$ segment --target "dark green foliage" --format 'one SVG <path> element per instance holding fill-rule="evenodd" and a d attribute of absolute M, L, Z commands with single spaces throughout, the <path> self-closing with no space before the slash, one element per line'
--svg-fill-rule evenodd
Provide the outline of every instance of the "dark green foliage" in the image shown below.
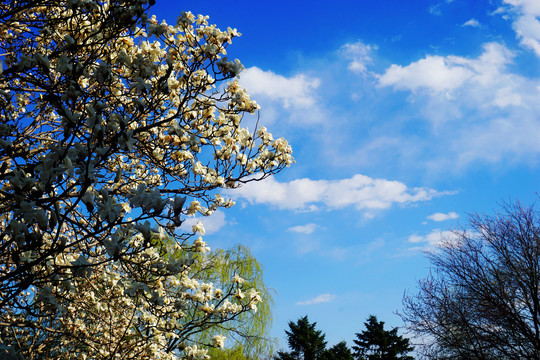
<path fill-rule="evenodd" d="M 351 351 L 347 346 L 345 341 L 342 341 L 330 348 L 330 349 L 326 350 L 321 358 L 321 360 L 353 360 L 353 356 Z"/>
<path fill-rule="evenodd" d="M 414 359 L 406 354 L 414 349 L 410 344 L 408 339 L 397 334 L 397 327 L 389 331 L 384 329 L 384 322 L 377 320 L 376 316 L 371 315 L 364 324 L 367 329 L 355 335 L 358 338 L 353 341 L 357 345 L 352 347 L 354 351 L 354 356 L 360 360 L 411 360 Z"/>
<path fill-rule="evenodd" d="M 322 355 L 325 351 L 326 345 L 325 336 L 321 330 L 315 330 L 316 323 L 310 323 L 307 316 L 304 316 L 295 323 L 291 321 L 288 323 L 290 330 L 286 331 L 289 346 L 292 351 L 288 353 L 280 351 L 277 353 L 276 360 L 295 360 L 299 359 L 304 360 L 315 360 L 322 359 Z"/>
<path fill-rule="evenodd" d="M 273 358 L 276 360 L 297 360 L 298 358 L 291 353 L 282 351 L 278 351 L 276 356 Z"/>

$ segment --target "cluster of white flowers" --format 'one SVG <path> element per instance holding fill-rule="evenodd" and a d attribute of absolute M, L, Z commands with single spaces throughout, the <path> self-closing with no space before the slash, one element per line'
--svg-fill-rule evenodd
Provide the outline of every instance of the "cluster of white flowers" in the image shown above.
<path fill-rule="evenodd" d="M 201 222 L 194 225 L 191 233 L 178 231 L 187 216 L 209 215 L 217 209 L 235 204 L 218 193 L 219 188 L 233 188 L 246 181 L 264 178 L 293 163 L 292 150 L 284 139 L 274 139 L 264 126 L 251 131 L 241 126 L 241 118 L 260 109 L 234 78 L 244 69 L 240 61 L 227 59 L 227 45 L 240 34 L 234 29 L 221 30 L 207 23 L 208 17 L 183 12 L 174 26 L 146 15 L 150 0 L 53 0 L 41 7 L 29 1 L 0 3 L 0 199 L 0 336 L 4 347 L 24 358 L 48 358 L 207 359 L 207 346 L 224 347 L 225 337 L 220 334 L 202 340 L 200 330 L 238 318 L 239 314 L 256 312 L 262 298 L 253 283 L 235 275 L 217 285 L 201 276 L 201 267 L 210 249 L 202 237 L 206 232 Z"/>

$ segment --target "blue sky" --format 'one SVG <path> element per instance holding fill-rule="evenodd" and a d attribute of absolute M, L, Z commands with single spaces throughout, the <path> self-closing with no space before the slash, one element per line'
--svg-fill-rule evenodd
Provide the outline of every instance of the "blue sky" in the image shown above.
<path fill-rule="evenodd" d="M 326 334 L 329 346 L 345 339 L 350 347 L 354 334 L 363 330 L 363 323 L 371 313 L 391 326 L 402 326 L 398 315 L 404 290 L 414 291 L 416 281 L 427 275 L 430 267 L 422 252 L 436 244 L 449 229 L 465 224 L 471 211 L 493 213 L 501 202 L 518 199 L 528 204 L 536 201 L 540 171 L 540 0 L 345 1 L 319 2 L 308 1 L 236 2 L 159 0 L 151 12 L 173 24 L 182 10 L 210 16 L 210 22 L 222 28 L 235 27 L 243 34 L 229 48 L 228 57 L 239 58 L 247 69 L 239 79 L 262 108 L 261 121 L 275 136 L 287 138 L 293 147 L 296 164 L 273 178 L 246 186 L 232 194 L 238 205 L 203 220 L 207 229 L 206 241 L 214 248 L 226 248 L 238 243 L 248 245 L 265 268 L 265 281 L 277 292 L 273 336 L 280 338 L 283 346 L 286 323 L 307 314 Z"/>

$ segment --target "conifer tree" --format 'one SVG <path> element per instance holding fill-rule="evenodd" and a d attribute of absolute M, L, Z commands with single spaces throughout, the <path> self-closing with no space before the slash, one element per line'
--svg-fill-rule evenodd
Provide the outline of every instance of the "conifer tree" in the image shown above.
<path fill-rule="evenodd" d="M 384 322 L 377 320 L 376 316 L 371 315 L 364 324 L 367 329 L 356 335 L 357 339 L 353 340 L 356 345 L 353 347 L 355 359 L 364 360 L 411 360 L 414 359 L 406 354 L 414 349 L 409 343 L 409 339 L 403 337 L 397 334 L 397 327 L 389 331 L 384 329 Z"/>
<path fill-rule="evenodd" d="M 340 342 L 324 352 L 324 355 L 322 356 L 322 360 L 353 360 L 353 356 L 351 351 L 344 340 Z"/>
<path fill-rule="evenodd" d="M 326 347 L 325 334 L 320 330 L 316 330 L 316 322 L 310 323 L 307 316 L 304 316 L 295 323 L 291 321 L 288 324 L 290 330 L 285 332 L 288 338 L 288 342 L 291 352 L 285 352 L 279 351 L 275 359 L 280 360 L 315 360 L 320 359 L 324 352 Z"/>

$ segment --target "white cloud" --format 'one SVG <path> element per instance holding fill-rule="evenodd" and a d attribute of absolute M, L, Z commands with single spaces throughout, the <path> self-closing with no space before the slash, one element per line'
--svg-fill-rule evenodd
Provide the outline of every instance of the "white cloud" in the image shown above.
<path fill-rule="evenodd" d="M 510 87 L 505 87 L 497 90 L 493 104 L 498 107 L 503 108 L 510 106 L 519 106 L 523 104 L 523 100 L 521 95 L 514 89 Z"/>
<path fill-rule="evenodd" d="M 337 248 L 327 249 L 320 254 L 335 261 L 343 261 L 349 256 L 351 252 L 349 248 L 345 248 L 335 247 Z"/>
<path fill-rule="evenodd" d="M 336 299 L 336 295 L 335 295 L 327 293 L 319 295 L 317 297 L 304 301 L 300 301 L 295 304 L 299 305 L 310 305 L 322 303 L 331 302 Z"/>
<path fill-rule="evenodd" d="M 288 182 L 277 182 L 273 176 L 262 181 L 248 183 L 239 188 L 229 192 L 228 195 L 238 199 L 244 199 L 252 203 L 260 203 L 274 205 L 281 209 L 311 211 L 322 207 L 326 209 L 339 209 L 352 206 L 359 210 L 377 210 L 390 208 L 393 204 L 406 204 L 429 200 L 437 196 L 449 194 L 426 188 L 408 188 L 404 183 L 382 179 L 375 179 L 365 175 L 357 174 L 350 178 L 338 180 L 312 180 L 308 178 L 299 179 Z"/>
<path fill-rule="evenodd" d="M 350 61 L 348 69 L 354 72 L 366 74 L 367 70 L 367 65 L 372 62 L 371 53 L 378 48 L 377 46 L 367 45 L 360 41 L 346 44 L 341 48 L 341 54 Z"/>
<path fill-rule="evenodd" d="M 428 10 L 430 14 L 439 16 L 442 15 L 441 9 L 440 8 L 440 4 L 434 4 L 436 5 L 431 5 Z"/>
<path fill-rule="evenodd" d="M 513 6 L 522 8 L 523 12 L 532 16 L 540 16 L 540 3 L 536 0 L 504 0 L 504 2 Z"/>
<path fill-rule="evenodd" d="M 192 217 L 188 218 L 182 223 L 181 227 L 184 231 L 191 232 L 192 230 L 192 226 L 196 224 L 199 220 L 203 223 L 205 230 L 205 234 L 207 235 L 218 232 L 222 228 L 228 223 L 225 219 L 225 213 L 220 210 L 216 210 L 213 214 L 207 217 Z"/>
<path fill-rule="evenodd" d="M 314 105 L 316 101 L 314 93 L 314 90 L 318 88 L 320 84 L 320 80 L 316 78 L 310 78 L 305 75 L 301 74 L 288 78 L 274 73 L 270 71 L 264 71 L 257 67 L 250 67 L 240 74 L 239 81 L 242 86 L 246 88 L 247 92 L 256 100 L 260 97 L 266 97 L 271 99 L 280 101 L 285 108 L 291 107 L 308 107 Z"/>
<path fill-rule="evenodd" d="M 312 223 L 308 223 L 310 224 L 295 226 L 288 228 L 288 231 L 304 234 L 312 234 L 318 226 L 319 225 Z"/>
<path fill-rule="evenodd" d="M 424 248 L 432 248 L 440 246 L 444 242 L 451 242 L 457 239 L 457 235 L 453 232 L 448 230 L 442 231 L 439 229 L 434 229 L 429 233 L 425 235 L 417 235 L 415 234 L 408 237 L 408 242 L 415 244 L 422 244 Z M 414 247 L 417 248 L 422 248 L 420 247 Z"/>
<path fill-rule="evenodd" d="M 451 212 L 447 213 L 434 213 L 426 217 L 432 221 L 439 222 L 454 219 L 456 219 L 460 216 L 455 212 Z"/>
<path fill-rule="evenodd" d="M 321 244 L 320 240 L 316 239 L 307 238 L 303 237 L 305 238 L 299 238 L 294 240 L 295 247 L 298 254 L 302 255 L 319 250 L 321 246 Z"/>
<path fill-rule="evenodd" d="M 493 163 L 497 162 L 504 157 L 512 154 L 514 161 L 522 159 L 534 159 L 540 152 L 540 123 L 534 114 L 529 113 L 526 111 L 515 111 L 512 117 L 507 118 L 499 117 L 492 120 L 486 125 L 473 126 L 468 130 L 466 135 L 454 146 L 460 149 L 457 164 L 469 164 L 476 160 L 480 159 L 488 163 Z"/>
<path fill-rule="evenodd" d="M 489 43 L 484 45 L 484 51 L 478 59 L 472 59 L 456 56 L 428 56 L 406 66 L 392 64 L 379 78 L 379 86 L 392 86 L 398 89 L 415 91 L 421 89 L 425 89 L 437 92 L 450 91 L 463 87 L 468 82 L 486 85 L 497 80 L 499 75 L 506 65 L 510 62 L 513 55 L 508 49 L 498 43 Z"/>
<path fill-rule="evenodd" d="M 471 18 L 462 25 L 462 26 L 479 27 L 480 27 L 480 23 L 476 20 L 477 19 Z"/>
<path fill-rule="evenodd" d="M 528 16 L 522 16 L 514 23 L 514 27 L 519 38 L 521 38 L 521 44 L 533 50 L 538 57 L 540 57 L 540 21 L 536 17 Z"/>
<path fill-rule="evenodd" d="M 459 58 L 455 57 L 427 56 L 427 57 L 404 67 L 399 65 L 394 64 L 389 67 L 383 75 L 379 77 L 379 84 L 382 86 L 393 86 L 398 89 L 411 90 L 416 90 L 420 88 L 428 88 L 436 91 L 451 90 L 461 86 L 466 80 L 470 78 L 473 74 L 471 70 L 464 67 Z"/>
<path fill-rule="evenodd" d="M 433 15 L 439 16 L 442 15 L 442 11 L 441 8 L 444 4 L 441 2 L 439 2 L 439 3 L 431 5 L 428 9 L 428 12 Z M 453 2 L 455 0 L 445 0 L 445 3 L 448 4 Z"/>
<path fill-rule="evenodd" d="M 536 0 L 504 0 L 505 3 L 513 6 L 512 10 L 518 14 L 516 19 L 514 20 L 513 25 L 515 31 L 523 46 L 527 47 L 534 51 L 537 56 L 540 57 L 540 22 L 538 18 L 540 15 L 540 1 Z"/>
<path fill-rule="evenodd" d="M 535 162 L 540 154 L 540 123 L 537 115 L 540 110 L 540 83 L 538 79 L 529 78 L 510 71 L 507 66 L 512 62 L 514 54 L 503 45 L 492 42 L 484 45 L 482 54 L 475 58 L 469 58 L 454 56 L 429 56 L 405 66 L 392 65 L 379 78 L 379 86 L 388 86 L 413 92 L 409 100 L 417 104 L 418 110 L 432 126 L 430 137 L 413 145 L 412 149 L 434 154 L 433 159 L 425 162 L 430 169 L 438 171 L 446 171 L 450 168 L 458 171 L 476 162 L 499 163 L 504 160 L 514 163 L 524 161 L 528 163 Z M 408 145 L 403 151 L 410 151 L 411 147 L 403 138 L 402 143 Z M 369 152 L 362 156 L 372 158 Z"/>

